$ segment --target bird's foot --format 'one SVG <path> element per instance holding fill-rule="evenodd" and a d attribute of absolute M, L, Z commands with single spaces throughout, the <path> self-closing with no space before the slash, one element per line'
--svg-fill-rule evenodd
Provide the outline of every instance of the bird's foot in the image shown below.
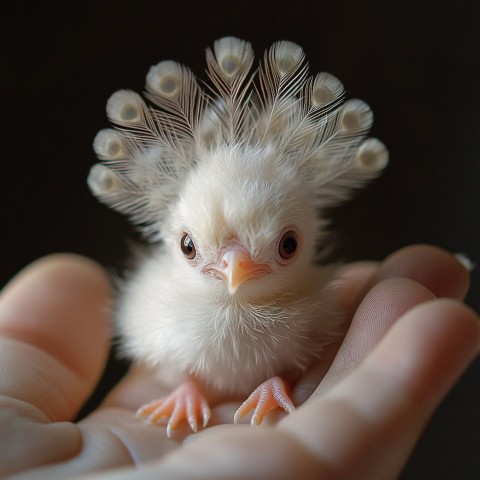
<path fill-rule="evenodd" d="M 168 418 L 167 431 L 167 436 L 171 438 L 172 433 L 183 419 L 187 421 L 192 431 L 197 432 L 198 428 L 199 420 L 201 420 L 202 428 L 205 428 L 211 416 L 211 412 L 208 403 L 197 385 L 194 382 L 190 381 L 181 385 L 169 395 L 144 405 L 137 410 L 136 417 L 146 419 L 148 423 L 153 424 L 159 423 L 160 420 Z"/>
<path fill-rule="evenodd" d="M 238 423 L 239 419 L 248 413 L 252 410 L 254 411 L 251 421 L 251 425 L 259 425 L 267 413 L 276 408 L 281 406 L 287 413 L 291 413 L 296 409 L 287 393 L 284 381 L 279 377 L 273 377 L 264 382 L 258 387 L 254 391 L 248 398 L 239 408 L 236 412 L 234 418 L 234 423 Z"/>

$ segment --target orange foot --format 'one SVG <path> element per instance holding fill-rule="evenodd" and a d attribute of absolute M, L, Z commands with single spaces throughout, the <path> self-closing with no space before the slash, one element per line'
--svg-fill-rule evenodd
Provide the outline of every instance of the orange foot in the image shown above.
<path fill-rule="evenodd" d="M 162 419 L 169 417 L 167 428 L 167 435 L 170 439 L 172 432 L 182 420 L 186 420 L 194 433 L 198 431 L 198 421 L 201 417 L 203 428 L 205 428 L 211 416 L 211 412 L 208 404 L 198 386 L 193 382 L 189 381 L 181 385 L 169 395 L 144 405 L 137 410 L 136 414 L 137 418 L 146 418 L 149 424 L 156 424 Z"/>
<path fill-rule="evenodd" d="M 234 423 L 237 423 L 239 419 L 254 409 L 254 413 L 250 423 L 253 425 L 259 425 L 267 413 L 276 408 L 281 406 L 287 413 L 291 413 L 296 409 L 286 391 L 286 387 L 284 381 L 279 377 L 272 377 L 260 385 L 237 410 L 234 417 Z"/>

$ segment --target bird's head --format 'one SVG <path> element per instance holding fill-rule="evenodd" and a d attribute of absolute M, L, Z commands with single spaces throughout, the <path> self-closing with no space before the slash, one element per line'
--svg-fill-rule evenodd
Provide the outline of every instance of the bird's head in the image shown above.
<path fill-rule="evenodd" d="M 206 279 L 209 284 L 216 284 L 219 289 L 240 298 L 269 294 L 298 285 L 305 273 L 305 266 L 312 262 L 318 230 L 318 221 L 305 188 L 292 166 L 285 160 L 277 158 L 274 151 L 259 148 L 237 149 L 229 147 L 210 152 L 208 159 L 201 159 L 185 183 L 170 216 L 169 242 L 188 269 L 196 271 L 198 280 Z"/>

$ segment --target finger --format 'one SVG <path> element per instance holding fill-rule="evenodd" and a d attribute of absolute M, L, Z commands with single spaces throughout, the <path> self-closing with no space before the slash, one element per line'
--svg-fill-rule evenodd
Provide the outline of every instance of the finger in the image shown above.
<path fill-rule="evenodd" d="M 388 330 L 401 314 L 419 303 L 429 300 L 434 296 L 462 299 L 467 291 L 469 283 L 469 275 L 466 269 L 452 254 L 436 247 L 424 245 L 418 245 L 401 249 L 390 256 L 375 270 L 371 270 L 369 278 L 358 275 L 352 277 L 356 282 L 355 287 L 349 286 L 346 291 L 357 292 L 357 296 L 350 302 L 350 309 L 353 319 L 342 346 L 332 345 L 327 350 L 321 362 L 314 366 L 299 383 L 294 392 L 296 402 L 303 403 L 312 393 L 323 378 L 322 384 L 315 394 L 323 393 L 336 382 L 343 378 L 357 366 Z M 403 277 L 419 283 L 418 289 L 411 283 L 402 282 L 382 284 L 383 280 L 391 279 L 397 277 Z M 393 287 L 394 291 L 389 291 L 387 287 Z M 383 285 L 380 289 L 376 285 Z"/>
<path fill-rule="evenodd" d="M 94 262 L 78 256 L 64 254 L 47 257 L 32 264 L 19 274 L 9 283 L 0 296 L 1 377 L 0 394 L 30 403 L 41 410 L 51 420 L 62 420 L 72 418 L 90 393 L 101 374 L 108 350 L 108 303 L 110 295 L 110 287 L 105 274 Z"/>
<path fill-rule="evenodd" d="M 406 313 L 394 326 L 368 358 L 348 377 L 322 397 L 318 397 L 298 410 L 298 415 L 286 417 L 280 424 L 282 428 L 293 434 L 340 478 L 376 479 L 396 477 L 432 412 L 477 354 L 480 344 L 480 331 L 477 316 L 466 307 L 451 300 L 434 300 L 420 305 Z"/>
<path fill-rule="evenodd" d="M 393 324 L 397 321 L 400 316 L 417 305 L 435 298 L 431 292 L 421 285 L 411 280 L 403 278 L 393 278 L 381 282 L 371 289 L 362 302 L 354 316 L 351 326 L 330 367 L 312 396 L 322 395 L 334 385 L 351 373 L 367 356 Z"/>
<path fill-rule="evenodd" d="M 413 307 L 435 297 L 449 297 L 462 299 L 468 287 L 469 277 L 467 270 L 453 255 L 436 247 L 420 245 L 399 250 L 386 259 L 368 283 L 374 285 L 363 299 L 354 316 L 348 332 L 329 370 L 316 394 L 320 394 L 351 372 L 362 361 L 399 317 Z"/>

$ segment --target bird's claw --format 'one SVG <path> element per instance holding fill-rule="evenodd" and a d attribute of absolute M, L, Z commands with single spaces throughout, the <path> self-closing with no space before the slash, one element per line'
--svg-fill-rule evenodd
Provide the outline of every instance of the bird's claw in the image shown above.
<path fill-rule="evenodd" d="M 198 432 L 199 417 L 201 420 L 202 428 L 206 427 L 211 416 L 211 412 L 208 403 L 197 385 L 193 382 L 185 382 L 169 395 L 144 405 L 137 410 L 136 417 L 144 419 L 150 424 L 157 424 L 163 419 L 168 418 L 167 430 L 167 435 L 170 439 L 173 432 L 182 420 L 187 420 L 190 427 L 193 432 Z"/>
<path fill-rule="evenodd" d="M 292 413 L 295 409 L 293 403 L 288 395 L 284 381 L 279 377 L 273 377 L 264 382 L 258 387 L 254 391 L 243 403 L 238 409 L 234 416 L 234 423 L 237 423 L 241 418 L 252 410 L 254 411 L 251 421 L 252 426 L 261 424 L 266 414 L 277 407 L 281 407 L 288 413 Z"/>

